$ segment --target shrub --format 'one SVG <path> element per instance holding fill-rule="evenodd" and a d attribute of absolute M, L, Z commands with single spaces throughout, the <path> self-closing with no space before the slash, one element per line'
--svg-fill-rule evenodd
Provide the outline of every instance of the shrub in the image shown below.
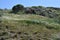
<path fill-rule="evenodd" d="M 16 13 L 24 9 L 24 6 L 20 4 L 18 4 L 12 7 L 13 14 L 14 13 Z"/>
<path fill-rule="evenodd" d="M 4 13 L 0 13 L 0 18 L 3 14 Z"/>
<path fill-rule="evenodd" d="M 44 8 L 46 7 L 40 6 L 37 7 L 40 8 Z"/>
<path fill-rule="evenodd" d="M 33 6 L 30 8 L 34 8 L 37 9 L 37 6 Z"/>

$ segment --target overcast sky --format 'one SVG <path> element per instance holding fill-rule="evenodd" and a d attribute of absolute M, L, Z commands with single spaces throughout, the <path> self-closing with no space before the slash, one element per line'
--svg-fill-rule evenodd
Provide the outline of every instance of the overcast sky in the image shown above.
<path fill-rule="evenodd" d="M 19 4 L 21 4 L 25 6 L 40 6 L 38 5 L 43 6 L 48 6 L 52 7 L 50 6 L 55 7 L 60 7 L 60 0 L 0 0 L 0 8 L 6 8 L 11 9 L 14 5 Z"/>

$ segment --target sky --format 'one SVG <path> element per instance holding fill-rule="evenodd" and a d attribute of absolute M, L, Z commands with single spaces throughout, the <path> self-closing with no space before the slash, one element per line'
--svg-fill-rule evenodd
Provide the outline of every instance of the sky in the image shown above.
<path fill-rule="evenodd" d="M 0 0 L 0 8 L 5 9 L 3 8 L 11 9 L 14 5 L 18 4 L 22 4 L 23 5 L 26 7 L 33 6 L 39 6 L 52 7 L 60 7 L 60 0 Z"/>

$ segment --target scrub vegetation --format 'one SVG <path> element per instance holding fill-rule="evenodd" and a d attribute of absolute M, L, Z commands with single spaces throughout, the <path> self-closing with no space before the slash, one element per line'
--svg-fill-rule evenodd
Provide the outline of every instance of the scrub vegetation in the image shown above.
<path fill-rule="evenodd" d="M 0 9 L 0 40 L 60 40 L 60 8 L 52 7 L 47 7 L 39 6 L 25 7 L 23 5 L 19 4 L 15 5 L 11 8 L 13 9 Z"/>

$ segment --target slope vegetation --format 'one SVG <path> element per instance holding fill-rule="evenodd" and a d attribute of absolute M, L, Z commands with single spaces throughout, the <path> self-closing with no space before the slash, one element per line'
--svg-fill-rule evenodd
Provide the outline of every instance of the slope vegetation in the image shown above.
<path fill-rule="evenodd" d="M 54 21 L 54 19 L 42 16 L 33 14 L 26 14 L 28 15 L 24 14 L 19 15 L 15 14 L 4 14 L 4 16 L 3 14 L 1 18 L 0 16 L 1 21 L 0 19 L 0 39 L 2 40 L 6 40 L 4 39 L 9 40 L 56 40 L 60 39 L 59 36 L 60 30 L 60 26 L 58 22 Z"/>

